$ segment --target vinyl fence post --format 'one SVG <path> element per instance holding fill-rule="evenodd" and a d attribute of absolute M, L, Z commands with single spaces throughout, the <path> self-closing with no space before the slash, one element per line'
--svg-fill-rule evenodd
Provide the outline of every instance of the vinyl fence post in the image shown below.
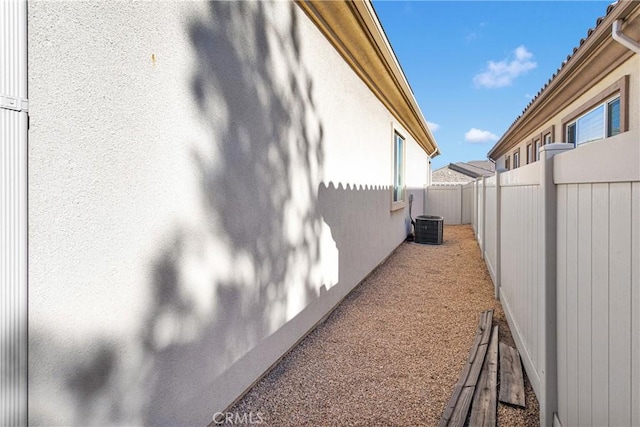
<path fill-rule="evenodd" d="M 473 227 L 476 238 L 477 240 L 478 228 L 478 181 L 476 178 L 473 183 L 473 213 L 472 211 L 473 219 Z"/>
<path fill-rule="evenodd" d="M 540 259 L 540 272 L 539 277 L 540 283 L 542 307 L 538 317 L 541 337 L 541 351 L 543 356 L 540 362 L 540 394 L 539 398 L 541 426 L 553 426 L 554 416 L 558 409 L 557 346 L 557 294 L 556 289 L 557 281 L 557 193 L 553 173 L 553 156 L 573 148 L 570 144 L 560 143 L 555 143 L 542 146 L 540 152 L 541 229 L 540 250 L 543 255 Z"/>
<path fill-rule="evenodd" d="M 495 241 L 496 255 L 495 276 L 496 276 L 494 293 L 496 299 L 500 299 L 501 273 L 501 199 L 501 192 L 500 179 L 501 173 L 497 170 L 495 174 L 496 180 L 496 222 Z"/>
<path fill-rule="evenodd" d="M 426 185 L 424 186 L 423 197 L 423 214 L 427 214 L 428 211 L 427 206 L 428 193 L 430 185 Z"/>
<path fill-rule="evenodd" d="M 486 225 L 485 227 L 486 221 L 486 177 L 483 176 L 482 179 L 482 224 L 480 225 L 481 235 L 481 253 L 482 259 L 486 259 L 484 254 L 486 246 Z"/>
<path fill-rule="evenodd" d="M 458 211 L 459 213 L 459 219 L 458 224 L 463 224 L 463 211 L 464 207 L 463 198 L 463 184 L 461 184 L 457 186 L 458 192 L 458 197 L 457 197 L 460 208 Z"/>

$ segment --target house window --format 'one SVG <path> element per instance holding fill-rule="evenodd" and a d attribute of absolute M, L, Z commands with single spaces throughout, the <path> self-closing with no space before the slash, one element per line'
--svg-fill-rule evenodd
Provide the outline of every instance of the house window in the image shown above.
<path fill-rule="evenodd" d="M 575 145 L 576 141 L 576 123 L 574 123 L 567 126 L 567 135 L 566 140 L 567 138 L 567 143 L 570 143 Z"/>
<path fill-rule="evenodd" d="M 506 155 L 508 156 L 505 156 L 505 168 L 506 170 L 510 170 L 510 156 Z"/>
<path fill-rule="evenodd" d="M 403 202 L 405 190 L 404 185 L 404 158 L 405 142 L 404 138 L 397 133 L 394 133 L 393 160 L 393 191 L 392 202 L 394 203 Z"/>
<path fill-rule="evenodd" d="M 576 145 L 593 141 L 616 135 L 620 132 L 620 96 L 601 104 L 596 107 L 567 125 L 567 142 Z"/>
<path fill-rule="evenodd" d="M 544 145 L 546 145 L 552 143 L 552 138 L 551 133 L 547 133 L 549 134 L 544 135 Z"/>
<path fill-rule="evenodd" d="M 520 165 L 520 158 L 519 160 L 520 148 L 513 153 L 513 169 L 515 169 L 519 167 Z"/>
<path fill-rule="evenodd" d="M 538 161 L 540 157 L 539 150 L 542 144 L 540 139 L 536 139 L 534 142 L 534 161 Z M 546 141 L 546 137 L 545 135 L 545 139 Z M 551 136 L 549 135 L 548 135 L 549 137 Z"/>
<path fill-rule="evenodd" d="M 621 132 L 620 119 L 620 97 L 617 98 L 607 103 L 607 138 L 618 134 Z"/>
<path fill-rule="evenodd" d="M 575 146 L 585 143 L 610 137 L 628 131 L 629 76 L 625 75 L 584 104 L 562 120 L 565 141 Z"/>
<path fill-rule="evenodd" d="M 530 142 L 530 144 L 527 144 L 526 163 L 529 164 L 533 162 L 534 161 L 533 154 L 533 146 Z"/>

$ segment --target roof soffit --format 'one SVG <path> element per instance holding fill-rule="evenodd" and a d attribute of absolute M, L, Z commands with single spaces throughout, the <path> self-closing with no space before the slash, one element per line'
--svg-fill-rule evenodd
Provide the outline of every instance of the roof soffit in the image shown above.
<path fill-rule="evenodd" d="M 436 152 L 432 157 L 440 153 L 437 144 L 429 129 L 406 79 L 369 2 L 365 0 L 345 1 L 321 1 L 310 0 L 306 1 L 296 0 L 296 3 L 300 6 L 356 73 L 406 130 L 429 155 Z"/>
<path fill-rule="evenodd" d="M 640 38 L 640 23 L 637 19 L 640 12 L 640 2 L 621 1 L 619 5 L 608 15 L 602 21 L 551 79 L 538 95 L 525 110 L 514 122 L 489 152 L 488 157 L 496 159 L 505 154 L 512 148 L 524 140 L 536 129 L 558 113 L 599 82 L 605 76 L 633 56 L 633 52 L 616 42 L 611 36 L 611 26 L 616 19 L 624 19 L 633 24 L 628 26 L 623 24 L 623 32 L 636 40 Z"/>

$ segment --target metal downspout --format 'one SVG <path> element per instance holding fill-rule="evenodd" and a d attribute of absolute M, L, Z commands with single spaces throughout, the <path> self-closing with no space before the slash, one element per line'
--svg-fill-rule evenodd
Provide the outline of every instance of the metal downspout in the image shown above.
<path fill-rule="evenodd" d="M 612 25 L 612 36 L 614 40 L 615 40 L 624 46 L 638 54 L 640 53 L 640 44 L 626 35 L 622 31 L 622 20 L 618 19 Z"/>
<path fill-rule="evenodd" d="M 0 5 L 0 346 L 0 364 L 2 371 L 0 378 L 0 426 L 23 426 L 28 424 L 27 358 L 28 332 L 27 316 L 28 272 L 27 165 L 28 100 L 27 96 L 27 0 L 1 0 Z"/>

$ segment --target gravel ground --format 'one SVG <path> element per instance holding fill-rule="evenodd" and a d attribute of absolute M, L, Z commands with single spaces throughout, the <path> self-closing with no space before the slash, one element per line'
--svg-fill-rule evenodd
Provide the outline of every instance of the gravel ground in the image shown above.
<path fill-rule="evenodd" d="M 499 325 L 500 341 L 515 346 L 500 303 L 493 296 L 493 287 L 470 226 L 460 226 L 445 226 L 443 246 L 433 246 L 404 243 L 341 303 L 328 319 L 313 331 L 229 411 L 238 414 L 253 414 L 253 420 L 269 426 L 375 426 L 436 426 L 469 354 L 481 311 L 494 308 L 494 325 Z M 531 386 L 525 377 L 526 395 L 526 410 L 499 404 L 498 424 L 504 426 L 539 426 L 539 407 Z"/>

